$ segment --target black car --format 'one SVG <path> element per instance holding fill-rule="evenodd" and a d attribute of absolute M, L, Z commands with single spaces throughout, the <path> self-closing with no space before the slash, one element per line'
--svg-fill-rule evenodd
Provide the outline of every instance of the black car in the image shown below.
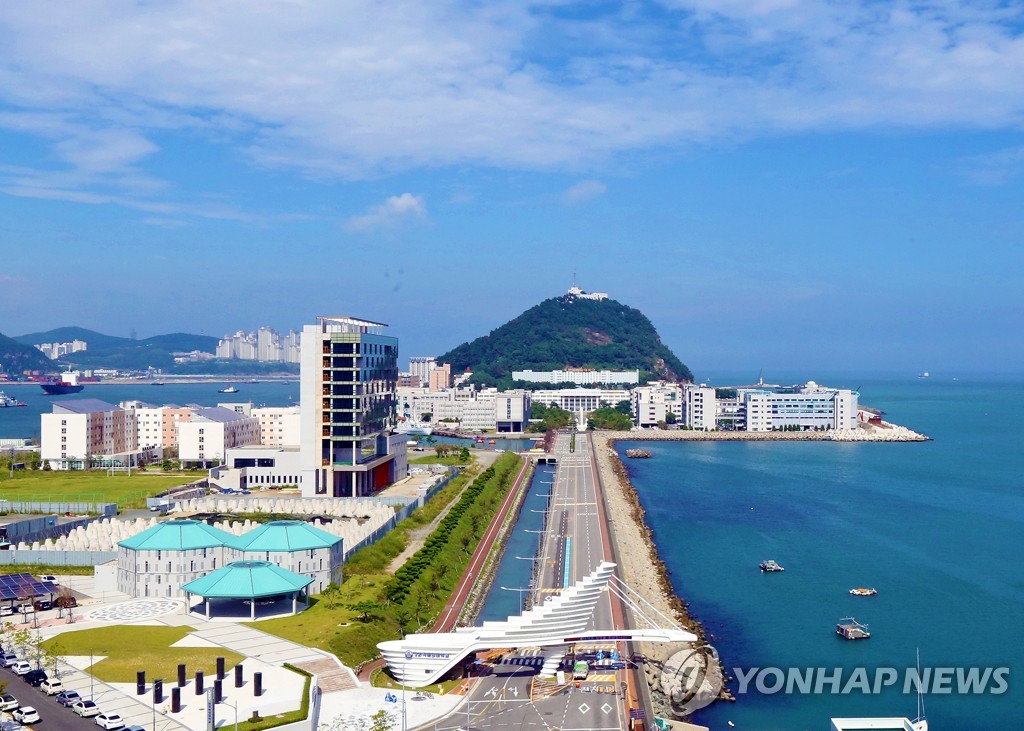
<path fill-rule="evenodd" d="M 52 601 L 48 600 L 38 600 L 34 602 L 33 606 L 36 611 L 44 611 L 52 609 L 54 605 Z"/>
<path fill-rule="evenodd" d="M 43 683 L 48 677 L 47 673 L 41 669 L 35 669 L 37 670 L 32 670 L 23 676 L 23 680 L 33 687 L 37 687 Z"/>

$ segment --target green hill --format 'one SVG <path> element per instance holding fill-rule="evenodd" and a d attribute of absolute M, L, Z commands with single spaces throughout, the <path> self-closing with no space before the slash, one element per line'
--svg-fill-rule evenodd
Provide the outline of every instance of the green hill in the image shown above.
<path fill-rule="evenodd" d="M 474 373 L 473 382 L 510 386 L 512 370 L 551 370 L 573 367 L 616 370 L 640 370 L 642 380 L 661 379 L 676 381 L 692 381 L 692 373 L 661 341 L 653 325 L 640 311 L 612 300 L 586 300 L 568 295 L 543 301 L 487 335 L 461 345 L 439 357 L 437 361 L 451 363 L 453 374 L 471 368 Z"/>
<path fill-rule="evenodd" d="M 59 370 L 59 366 L 31 345 L 27 345 L 0 333 L 0 371 L 12 375 L 19 375 L 26 370 L 38 370 L 51 373 Z"/>

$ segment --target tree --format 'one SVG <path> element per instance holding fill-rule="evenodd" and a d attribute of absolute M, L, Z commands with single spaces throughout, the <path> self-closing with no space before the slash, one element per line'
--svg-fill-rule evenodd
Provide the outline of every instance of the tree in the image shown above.
<path fill-rule="evenodd" d="M 430 412 L 425 412 L 420 415 L 420 421 L 425 423 L 431 421 L 434 415 Z"/>
<path fill-rule="evenodd" d="M 460 450 L 458 458 L 459 462 L 463 463 L 467 463 L 471 460 L 471 455 L 470 451 L 467 447 L 463 446 Z"/>
<path fill-rule="evenodd" d="M 671 425 L 677 423 L 677 415 L 673 412 L 670 411 L 666 413 L 665 423 Z"/>
<path fill-rule="evenodd" d="M 397 724 L 392 715 L 385 710 L 382 709 L 370 716 L 371 724 L 368 731 L 392 731 L 396 728 Z"/>
<path fill-rule="evenodd" d="M 613 408 L 600 408 L 588 414 L 588 422 L 590 426 L 595 429 L 604 429 L 620 431 L 628 431 L 632 426 L 632 420 L 626 415 Z"/>
<path fill-rule="evenodd" d="M 359 620 L 365 623 L 370 621 L 371 617 L 375 616 L 382 608 L 379 602 L 372 600 L 363 600 L 346 606 L 348 609 L 360 615 Z"/>
<path fill-rule="evenodd" d="M 321 598 L 329 609 L 333 609 L 341 595 L 341 587 L 332 581 L 320 594 Z"/>

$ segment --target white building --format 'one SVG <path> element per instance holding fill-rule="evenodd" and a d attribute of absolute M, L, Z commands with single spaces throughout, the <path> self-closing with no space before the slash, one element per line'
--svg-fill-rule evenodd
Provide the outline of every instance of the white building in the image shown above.
<path fill-rule="evenodd" d="M 858 393 L 847 389 L 836 389 L 819 386 L 813 380 L 798 389 L 782 389 L 778 391 L 770 391 L 762 389 L 739 389 L 739 396 L 745 410 L 745 427 L 747 431 L 765 431 L 795 429 L 810 430 L 853 429 L 857 427 Z"/>
<path fill-rule="evenodd" d="M 192 416 L 190 421 L 178 423 L 178 439 L 179 459 L 185 463 L 204 463 L 224 460 L 228 449 L 260 443 L 260 424 L 258 419 L 221 407 L 197 407 L 192 410 Z"/>
<path fill-rule="evenodd" d="M 566 370 L 542 371 L 525 370 L 512 372 L 512 380 L 539 383 L 563 383 L 570 382 L 578 385 L 613 384 L 638 384 L 640 380 L 639 370 L 627 371 L 617 371 L 585 369 L 570 369 Z"/>
<path fill-rule="evenodd" d="M 298 446 L 300 442 L 301 413 L 298 405 L 284 407 L 260 407 L 251 409 L 251 416 L 258 419 L 260 427 L 260 444 L 267 446 Z"/>
<path fill-rule="evenodd" d="M 641 427 L 648 427 L 655 426 L 661 423 L 682 423 L 684 418 L 683 395 L 683 390 L 681 386 L 664 382 L 654 382 L 646 386 L 634 388 L 631 392 L 631 404 L 634 423 Z"/>
<path fill-rule="evenodd" d="M 431 422 L 458 422 L 466 431 L 496 431 L 504 433 L 523 432 L 528 424 L 532 405 L 532 393 L 521 389 L 501 393 L 493 388 L 481 389 L 471 386 L 466 388 L 452 388 L 436 391 L 420 388 L 399 387 L 398 392 L 399 414 L 413 422 L 423 422 L 422 416 L 429 413 Z"/>
<path fill-rule="evenodd" d="M 78 399 L 53 402 L 52 413 L 41 415 L 40 456 L 54 470 L 82 469 L 91 466 L 136 466 L 140 456 L 148 456 L 138 451 L 135 412 L 97 399 Z"/>
<path fill-rule="evenodd" d="M 578 287 L 574 284 L 568 291 L 567 295 L 581 299 L 596 300 L 603 300 L 608 299 L 609 294 L 601 292 L 588 293 Z"/>
<path fill-rule="evenodd" d="M 317 317 L 318 323 L 303 328 L 300 389 L 301 413 L 300 437 L 302 468 L 302 490 L 304 496 L 356 497 L 369 495 L 406 476 L 403 470 L 406 439 L 402 434 L 398 440 L 388 438 L 397 421 L 397 338 L 384 335 L 385 324 L 347 317 Z"/>
<path fill-rule="evenodd" d="M 419 377 L 421 385 L 428 383 L 429 375 L 432 370 L 437 367 L 436 358 L 432 356 L 416 356 L 410 357 L 409 366 L 409 373 L 410 375 Z"/>
<path fill-rule="evenodd" d="M 683 389 L 684 405 L 683 424 L 691 429 L 706 431 L 714 430 L 717 425 L 718 408 L 715 388 L 693 385 L 685 385 Z"/>
<path fill-rule="evenodd" d="M 244 489 L 260 489 L 272 487 L 301 487 L 301 462 L 299 446 L 282 446 L 250 445 L 227 449 L 223 465 L 210 469 L 210 483 L 221 488 Z"/>

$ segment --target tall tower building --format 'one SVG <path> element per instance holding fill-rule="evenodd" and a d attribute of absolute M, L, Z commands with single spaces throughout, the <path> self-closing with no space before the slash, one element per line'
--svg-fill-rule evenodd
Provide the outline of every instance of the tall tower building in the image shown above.
<path fill-rule="evenodd" d="M 305 496 L 364 497 L 405 475 L 405 436 L 390 434 L 396 422 L 396 399 L 398 339 L 383 334 L 385 324 L 347 317 L 317 317 L 317 324 L 304 327 L 301 338 L 301 375 L 300 379 L 302 491 Z"/>

